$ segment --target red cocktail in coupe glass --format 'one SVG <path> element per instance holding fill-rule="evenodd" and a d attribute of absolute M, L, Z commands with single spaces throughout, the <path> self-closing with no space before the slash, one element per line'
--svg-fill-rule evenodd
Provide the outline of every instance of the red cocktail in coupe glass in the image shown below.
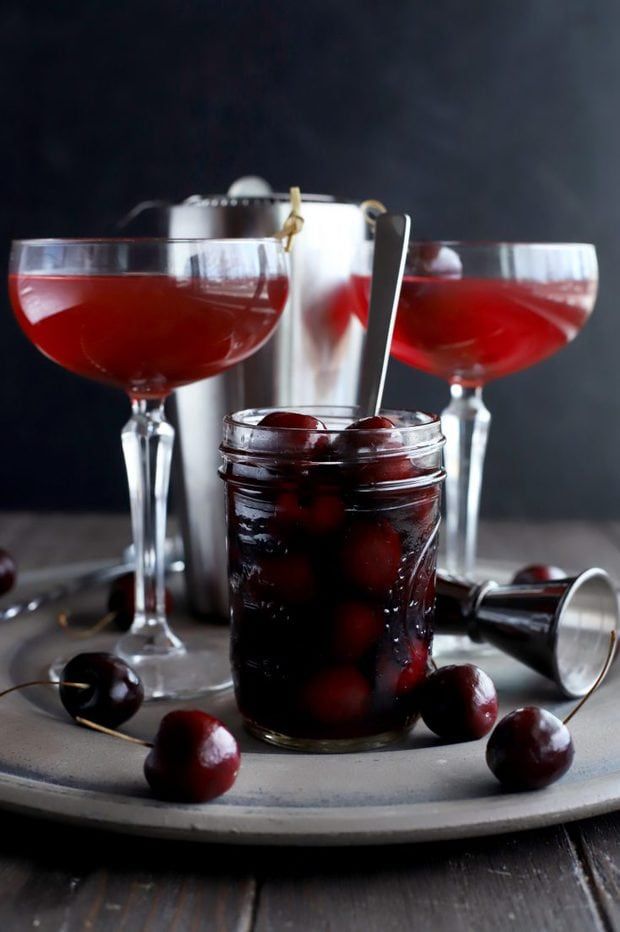
<path fill-rule="evenodd" d="M 491 415 L 482 400 L 482 388 L 487 382 L 527 368 L 558 351 L 576 336 L 593 310 L 597 292 L 598 274 L 595 247 L 589 244 L 421 242 L 410 244 L 400 298 L 391 353 L 404 363 L 445 379 L 450 384 L 451 402 L 442 414 L 442 427 L 446 440 L 446 570 L 465 577 L 475 572 L 477 528 L 483 463 Z M 372 254 L 368 250 L 361 254 L 352 280 L 358 312 L 363 322 L 367 319 Z"/>
<path fill-rule="evenodd" d="M 278 239 L 199 240 L 145 239 L 18 240 L 12 247 L 9 283 L 11 303 L 22 330 L 43 354 L 72 372 L 124 390 L 129 395 L 133 413 L 121 436 L 128 476 L 136 561 L 135 617 L 130 631 L 117 643 L 116 650 L 141 675 L 148 698 L 191 696 L 230 684 L 228 661 L 212 652 L 189 648 L 171 631 L 165 615 L 164 558 L 167 495 L 174 432 L 164 413 L 164 400 L 176 388 L 214 375 L 246 359 L 263 345 L 275 329 L 288 295 L 287 261 L 283 245 Z"/>

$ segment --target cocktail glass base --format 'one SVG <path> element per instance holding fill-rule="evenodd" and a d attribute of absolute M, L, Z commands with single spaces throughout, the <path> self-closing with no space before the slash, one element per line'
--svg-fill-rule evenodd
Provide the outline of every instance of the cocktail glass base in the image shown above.
<path fill-rule="evenodd" d="M 89 639 L 87 651 L 107 650 L 115 652 L 133 668 L 143 682 L 146 700 L 180 699 L 184 700 L 225 690 L 232 686 L 232 682 L 228 652 L 220 647 L 204 647 L 204 637 L 201 646 L 193 646 L 191 635 L 184 643 L 185 647 L 166 654 L 156 653 L 136 655 L 127 655 L 109 640 Z M 62 672 L 68 660 L 79 651 L 74 650 L 72 654 L 56 658 L 50 666 L 50 677 L 55 680 L 62 679 Z"/>

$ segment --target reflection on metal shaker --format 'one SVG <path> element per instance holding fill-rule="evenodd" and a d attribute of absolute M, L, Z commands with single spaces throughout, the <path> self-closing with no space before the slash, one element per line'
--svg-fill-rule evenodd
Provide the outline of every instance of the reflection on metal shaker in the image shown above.
<path fill-rule="evenodd" d="M 218 472 L 222 418 L 232 411 L 250 407 L 351 404 L 356 400 L 364 329 L 353 313 L 349 280 L 355 255 L 371 231 L 358 204 L 339 202 L 328 196 L 302 194 L 303 231 L 297 238 L 291 254 L 289 301 L 278 329 L 268 344 L 246 362 L 220 375 L 176 391 L 172 412 L 178 431 L 178 457 L 175 480 L 185 551 L 189 603 L 196 614 L 227 619 L 228 611 L 224 490 Z M 250 178 L 237 181 L 225 196 L 192 197 L 179 205 L 150 207 L 141 214 L 138 209 L 132 212 L 131 226 L 148 221 L 150 231 L 173 237 L 269 237 L 280 229 L 290 210 L 289 195 L 273 193 L 262 179 Z"/>

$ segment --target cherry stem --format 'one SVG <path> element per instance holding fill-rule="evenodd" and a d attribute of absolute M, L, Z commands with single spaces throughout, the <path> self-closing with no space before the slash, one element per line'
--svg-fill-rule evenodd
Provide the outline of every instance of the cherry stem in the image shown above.
<path fill-rule="evenodd" d="M 435 672 L 439 669 L 439 668 L 435 661 L 433 657 L 430 657 L 429 659 L 434 673 Z"/>
<path fill-rule="evenodd" d="M 565 726 L 576 714 L 600 685 L 606 676 L 613 660 L 617 641 L 617 636 L 615 630 L 610 633 L 610 643 L 607 656 L 601 672 L 594 683 L 589 690 L 563 720 Z"/>
<path fill-rule="evenodd" d="M 57 622 L 62 629 L 76 639 L 85 639 L 91 637 L 111 624 L 116 616 L 117 612 L 109 612 L 87 629 L 81 630 L 74 629 L 69 622 L 69 613 L 62 611 L 57 615 Z"/>
<path fill-rule="evenodd" d="M 0 692 L 0 698 L 1 698 L 15 691 L 20 690 L 26 687 L 40 685 L 64 686 L 85 689 L 90 688 L 90 684 L 66 681 L 58 681 L 41 680 L 37 681 L 30 681 L 19 684 Z"/>
<path fill-rule="evenodd" d="M 80 717 L 75 716 L 75 720 L 76 722 L 98 732 L 136 744 L 149 748 L 153 748 L 153 743 L 127 735 Z"/>

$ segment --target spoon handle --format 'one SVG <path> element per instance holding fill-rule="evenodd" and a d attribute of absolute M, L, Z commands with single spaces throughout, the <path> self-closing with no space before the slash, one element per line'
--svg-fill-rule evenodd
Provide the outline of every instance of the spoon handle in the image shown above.
<path fill-rule="evenodd" d="M 383 213 L 376 220 L 374 253 L 368 321 L 358 396 L 359 417 L 376 415 L 380 409 L 397 309 L 408 246 L 411 222 L 409 215 Z"/>

